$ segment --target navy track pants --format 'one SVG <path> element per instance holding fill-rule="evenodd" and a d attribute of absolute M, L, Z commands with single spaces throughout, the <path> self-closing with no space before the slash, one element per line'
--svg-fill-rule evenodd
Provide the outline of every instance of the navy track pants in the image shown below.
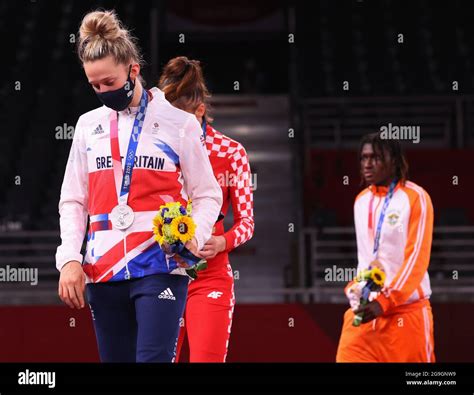
<path fill-rule="evenodd" d="M 96 335 L 100 358 L 102 362 L 174 362 L 176 353 L 176 347 L 180 324 L 186 301 L 189 277 L 181 275 L 157 274 L 141 278 L 123 281 L 87 284 L 86 290 L 88 302 L 91 310 Z"/>

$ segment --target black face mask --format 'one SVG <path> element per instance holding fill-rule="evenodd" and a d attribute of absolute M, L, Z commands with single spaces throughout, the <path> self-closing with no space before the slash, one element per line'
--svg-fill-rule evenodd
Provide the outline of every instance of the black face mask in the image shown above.
<path fill-rule="evenodd" d="M 130 65 L 127 81 L 122 88 L 112 91 L 102 92 L 104 93 L 96 92 L 96 93 L 100 101 L 106 106 L 116 111 L 121 111 L 127 108 L 133 99 L 133 95 L 135 84 L 130 77 L 131 67 L 133 66 Z"/>

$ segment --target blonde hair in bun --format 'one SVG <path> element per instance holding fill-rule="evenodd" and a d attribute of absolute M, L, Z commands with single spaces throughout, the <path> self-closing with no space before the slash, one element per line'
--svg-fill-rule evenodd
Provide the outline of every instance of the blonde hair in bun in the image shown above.
<path fill-rule="evenodd" d="M 143 60 L 135 38 L 130 33 L 122 24 L 114 10 L 108 10 L 102 11 L 98 10 L 88 13 L 82 20 L 79 30 L 79 38 L 77 48 L 77 54 L 82 63 L 93 61 L 112 55 L 117 63 L 128 64 L 131 62 L 136 62 L 142 65 Z"/>

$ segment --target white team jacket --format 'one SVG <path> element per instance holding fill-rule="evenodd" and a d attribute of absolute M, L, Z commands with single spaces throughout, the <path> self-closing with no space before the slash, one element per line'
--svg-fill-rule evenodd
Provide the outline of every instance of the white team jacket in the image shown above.
<path fill-rule="evenodd" d="M 165 98 L 163 92 L 157 88 L 151 88 L 153 98 L 149 102 L 136 154 L 128 203 L 135 213 L 135 220 L 131 227 L 125 230 L 112 229 L 109 213 L 118 203 L 112 166 L 109 116 L 112 110 L 103 106 L 82 115 L 77 123 L 61 190 L 59 206 L 61 237 L 62 242 L 56 252 L 56 266 L 59 271 L 70 260 L 82 261 L 88 282 L 116 281 L 159 273 L 185 274 L 184 269 L 179 267 L 175 260 L 165 255 L 153 237 L 152 220 L 161 205 L 170 201 L 179 201 L 185 205 L 189 197 L 193 203 L 193 218 L 196 223 L 196 237 L 199 250 L 211 236 L 212 229 L 218 217 L 222 203 L 222 192 L 214 176 L 204 144 L 201 128 L 195 116 L 173 107 Z M 121 157 L 126 154 L 137 107 L 118 112 L 118 132 Z M 86 257 L 81 256 L 81 249 L 89 217 L 89 225 Z"/>

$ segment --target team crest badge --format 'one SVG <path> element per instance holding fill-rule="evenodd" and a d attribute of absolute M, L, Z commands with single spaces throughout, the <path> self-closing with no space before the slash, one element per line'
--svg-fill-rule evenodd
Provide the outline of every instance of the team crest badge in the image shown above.
<path fill-rule="evenodd" d="M 400 216 L 398 212 L 391 212 L 387 214 L 387 220 L 389 224 L 389 225 L 394 226 L 398 224 Z"/>

